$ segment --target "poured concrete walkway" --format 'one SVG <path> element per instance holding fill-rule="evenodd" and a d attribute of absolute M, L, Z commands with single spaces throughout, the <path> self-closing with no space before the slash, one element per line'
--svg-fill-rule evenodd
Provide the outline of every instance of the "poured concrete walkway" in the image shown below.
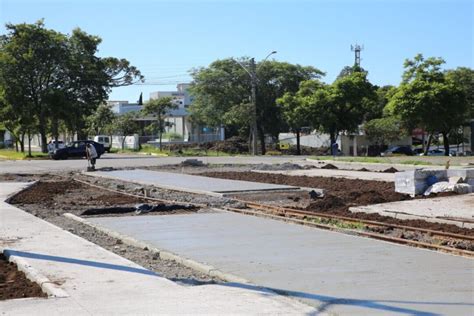
<path fill-rule="evenodd" d="M 90 172 L 89 175 L 102 177 L 137 183 L 147 185 L 152 185 L 162 188 L 197 193 L 212 194 L 221 194 L 237 192 L 275 190 L 279 190 L 298 189 L 292 186 L 271 184 L 234 180 L 221 179 L 192 175 L 177 173 L 164 172 L 136 169 L 134 170 L 124 170 L 105 172 Z"/>
<path fill-rule="evenodd" d="M 184 215 L 99 218 L 88 218 L 95 223 L 149 243 L 155 246 L 215 267 L 225 272 L 245 278 L 257 284 L 281 291 L 315 306 L 319 311 L 335 315 L 474 315 L 474 260 L 440 253 L 327 231 L 266 219 L 225 212 Z"/>
<path fill-rule="evenodd" d="M 20 189 L 25 184 L 11 183 L 0 183 L 0 251 L 4 250 L 12 259 L 21 261 L 27 269 L 50 280 L 44 284 L 49 284 L 64 294 L 62 298 L 34 299 L 36 298 L 0 301 L 0 315 L 192 315 L 227 314 L 252 315 L 301 315 L 314 313 L 314 309 L 304 304 L 258 288 L 240 284 L 210 285 L 184 287 L 160 276 L 134 263 L 4 202 L 7 195 Z"/>

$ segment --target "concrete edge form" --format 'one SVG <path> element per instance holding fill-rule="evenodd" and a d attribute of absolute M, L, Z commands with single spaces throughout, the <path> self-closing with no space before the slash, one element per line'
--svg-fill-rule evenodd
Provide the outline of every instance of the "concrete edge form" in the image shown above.
<path fill-rule="evenodd" d="M 45 293 L 50 297 L 61 298 L 65 298 L 70 296 L 65 291 L 60 288 L 53 282 L 33 268 L 28 262 L 23 259 L 11 254 L 10 250 L 6 249 L 0 249 L 0 252 L 3 252 L 8 261 L 15 263 L 20 271 L 24 272 L 27 278 L 31 281 L 38 284 Z"/>
<path fill-rule="evenodd" d="M 146 248 L 159 255 L 160 258 L 167 260 L 173 260 L 185 266 L 213 277 L 217 277 L 225 281 L 230 282 L 240 283 L 258 286 L 247 280 L 238 276 L 224 272 L 212 266 L 198 262 L 188 258 L 183 257 L 168 251 L 159 249 L 139 240 L 106 228 L 91 222 L 85 219 L 70 213 L 65 213 L 63 216 L 94 228 L 112 237 L 119 239 L 126 244 L 136 247 L 142 248 Z"/>

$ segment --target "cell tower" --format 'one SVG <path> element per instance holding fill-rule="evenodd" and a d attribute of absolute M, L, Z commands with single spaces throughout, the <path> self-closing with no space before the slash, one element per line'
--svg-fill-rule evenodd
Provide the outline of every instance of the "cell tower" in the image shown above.
<path fill-rule="evenodd" d="M 351 51 L 354 51 L 355 53 L 355 66 L 361 67 L 360 66 L 360 52 L 364 49 L 363 45 L 361 46 L 357 44 L 353 45 L 351 45 Z"/>

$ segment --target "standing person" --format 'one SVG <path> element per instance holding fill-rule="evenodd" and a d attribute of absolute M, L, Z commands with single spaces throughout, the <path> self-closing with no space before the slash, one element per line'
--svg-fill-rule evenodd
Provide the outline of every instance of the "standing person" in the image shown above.
<path fill-rule="evenodd" d="M 98 157 L 97 152 L 93 144 L 87 143 L 86 146 L 86 156 L 88 160 L 89 161 L 90 161 L 92 167 L 90 168 L 93 170 L 95 170 L 95 166 L 97 155 Z"/>

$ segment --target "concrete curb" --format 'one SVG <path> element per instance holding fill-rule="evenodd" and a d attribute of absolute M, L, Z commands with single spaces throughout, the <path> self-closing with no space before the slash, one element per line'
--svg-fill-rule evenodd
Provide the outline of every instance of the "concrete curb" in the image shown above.
<path fill-rule="evenodd" d="M 31 266 L 28 262 L 21 258 L 14 255 L 11 250 L 3 249 L 3 253 L 7 259 L 11 262 L 15 263 L 20 271 L 24 272 L 26 276 L 29 280 L 38 284 L 44 292 L 48 294 L 49 297 L 62 298 L 70 297 L 69 295 L 56 284 L 43 275 L 33 268 Z"/>
<path fill-rule="evenodd" d="M 248 280 L 232 274 L 224 272 L 210 265 L 204 264 L 168 251 L 159 249 L 139 240 L 106 228 L 88 221 L 85 219 L 70 213 L 64 213 L 63 216 L 94 228 L 112 237 L 119 239 L 126 244 L 132 246 L 144 249 L 145 248 L 154 253 L 158 254 L 160 258 L 167 260 L 173 260 L 185 266 L 213 277 L 217 277 L 225 281 L 230 282 L 247 284 L 257 286 Z"/>
<path fill-rule="evenodd" d="M 333 164 L 338 163 L 358 165 L 373 166 L 378 166 L 383 167 L 381 166 L 394 167 L 398 167 L 402 169 L 410 170 L 418 168 L 427 168 L 444 169 L 444 166 L 440 165 L 435 165 L 431 164 L 431 165 L 420 164 L 416 165 L 412 164 L 405 164 L 385 162 L 381 163 L 365 162 L 358 162 L 339 160 L 319 160 L 310 158 L 306 158 L 305 161 L 314 163 L 316 162 L 329 163 Z M 461 167 L 459 166 L 451 166 L 454 167 Z"/>

